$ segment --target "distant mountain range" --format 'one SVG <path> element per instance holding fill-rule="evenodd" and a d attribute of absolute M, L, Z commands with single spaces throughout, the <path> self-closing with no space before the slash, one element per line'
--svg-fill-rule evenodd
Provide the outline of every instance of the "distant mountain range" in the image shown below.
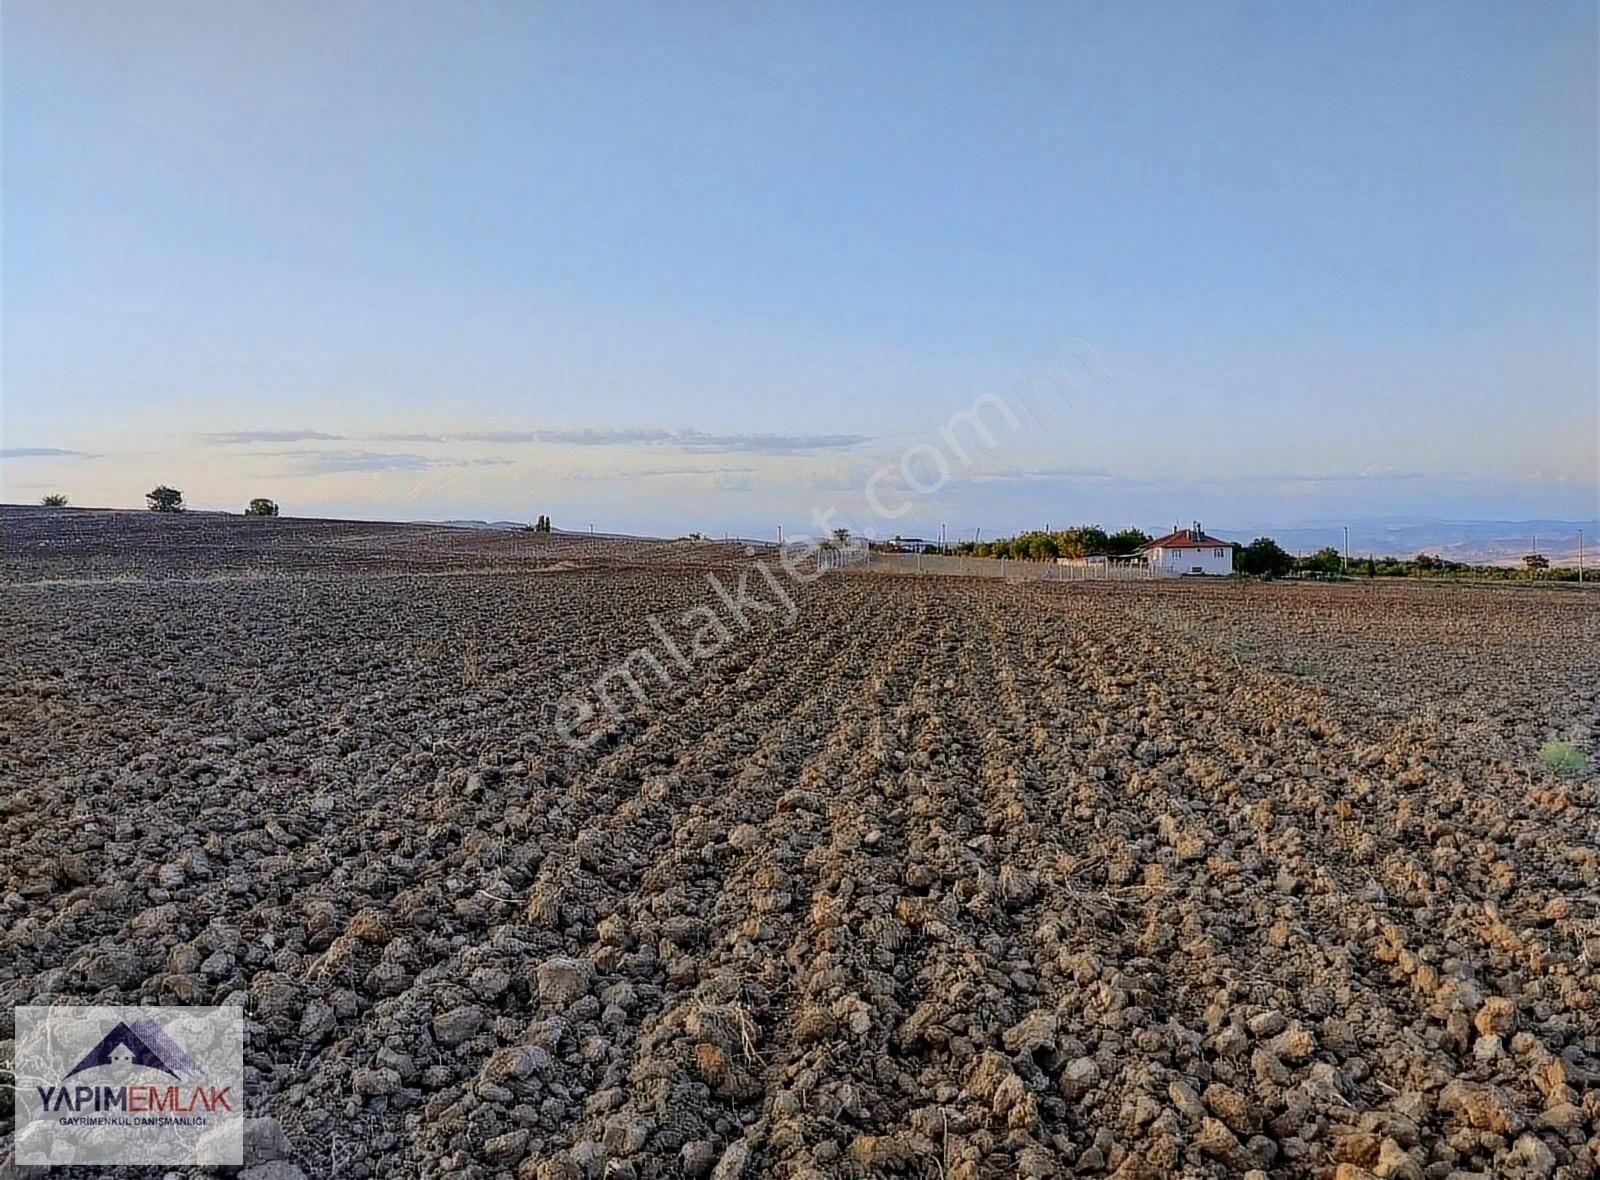
<path fill-rule="evenodd" d="M 1327 545 L 1343 550 L 1345 525 L 1349 527 L 1349 550 L 1352 558 L 1370 555 L 1410 557 L 1424 551 L 1452 560 L 1484 564 L 1517 564 L 1535 548 L 1557 565 L 1577 564 L 1580 530 L 1583 534 L 1587 564 L 1600 569 L 1600 520 L 1479 520 L 1457 521 L 1426 518 L 1392 517 L 1342 521 L 1314 520 L 1292 527 L 1262 525 L 1218 528 L 1220 535 L 1245 543 L 1258 536 L 1271 536 L 1290 552 L 1310 552 Z"/>
<path fill-rule="evenodd" d="M 448 520 L 432 520 L 416 522 L 420 524 L 437 525 L 462 528 L 493 529 L 501 530 L 512 529 L 520 529 L 530 526 L 532 522 L 513 521 L 505 520 L 488 521 L 473 519 L 452 519 Z"/>

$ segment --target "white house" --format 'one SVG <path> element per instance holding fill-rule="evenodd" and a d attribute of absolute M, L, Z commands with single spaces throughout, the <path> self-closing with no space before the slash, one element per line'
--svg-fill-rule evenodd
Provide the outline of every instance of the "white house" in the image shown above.
<path fill-rule="evenodd" d="M 1234 543 L 1206 534 L 1197 520 L 1189 529 L 1176 529 L 1167 535 L 1148 542 L 1140 551 L 1149 567 L 1167 574 L 1228 575 L 1233 572 Z"/>

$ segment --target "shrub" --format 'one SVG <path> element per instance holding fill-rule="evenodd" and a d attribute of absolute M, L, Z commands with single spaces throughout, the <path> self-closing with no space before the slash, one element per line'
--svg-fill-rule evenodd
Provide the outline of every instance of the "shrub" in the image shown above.
<path fill-rule="evenodd" d="M 43 497 L 41 501 L 42 505 L 48 507 L 63 507 L 68 505 L 68 499 L 64 494 L 54 493 Z"/>
<path fill-rule="evenodd" d="M 166 485 L 159 485 L 146 495 L 148 509 L 155 512 L 172 513 L 184 511 L 183 499 L 181 491 Z"/>
<path fill-rule="evenodd" d="M 251 500 L 245 511 L 245 516 L 275 517 L 279 515 L 279 507 L 272 499 L 258 497 Z"/>
<path fill-rule="evenodd" d="M 1551 771 L 1561 774 L 1580 774 L 1587 768 L 1587 760 L 1583 752 L 1576 743 L 1562 740 L 1552 740 L 1545 743 L 1540 752 L 1541 761 Z"/>

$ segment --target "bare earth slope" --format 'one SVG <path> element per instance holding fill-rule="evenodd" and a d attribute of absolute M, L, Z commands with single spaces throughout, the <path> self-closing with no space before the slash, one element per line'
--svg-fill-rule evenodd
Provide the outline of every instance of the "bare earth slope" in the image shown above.
<path fill-rule="evenodd" d="M 1600 825 L 1594 772 L 1559 776 L 1536 757 L 1546 738 L 1573 738 L 1594 760 L 1600 614 L 1586 594 L 1399 586 L 1028 585 L 833 574 L 798 590 L 795 622 L 761 619 L 586 751 L 555 740 L 554 706 L 692 606 L 717 603 L 699 563 L 741 555 L 625 542 L 584 558 L 577 539 L 318 522 L 115 521 L 120 548 L 60 532 L 72 516 L 5 510 L 8 582 L 0 596 L 0 1004 L 104 1000 L 246 1005 L 250 1110 L 284 1126 L 296 1165 L 311 1177 L 908 1176 L 1292 1176 L 1593 1175 L 1600 1141 Z"/>
<path fill-rule="evenodd" d="M 7 581 L 92 578 L 153 579 L 336 573 L 386 574 L 544 568 L 554 564 L 610 567 L 635 563 L 700 565 L 730 561 L 743 554 L 739 546 L 713 542 L 664 541 L 562 532 L 549 533 L 433 524 L 288 518 L 253 518 L 213 512 L 166 514 L 133 511 L 0 505 L 0 571 Z"/>

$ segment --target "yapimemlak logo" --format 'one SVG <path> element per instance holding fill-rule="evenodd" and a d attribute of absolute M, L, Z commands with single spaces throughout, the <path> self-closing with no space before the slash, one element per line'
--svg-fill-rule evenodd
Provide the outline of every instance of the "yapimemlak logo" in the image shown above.
<path fill-rule="evenodd" d="M 16 1008 L 15 1073 L 16 1163 L 25 1166 L 65 1164 L 176 1164 L 239 1165 L 243 1159 L 243 1019 L 238 1007 L 59 1007 Z"/>

